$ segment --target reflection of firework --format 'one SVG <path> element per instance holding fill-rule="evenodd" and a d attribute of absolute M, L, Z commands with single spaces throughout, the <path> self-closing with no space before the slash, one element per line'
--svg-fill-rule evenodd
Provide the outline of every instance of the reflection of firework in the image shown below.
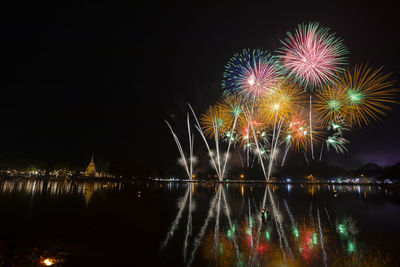
<path fill-rule="evenodd" d="M 319 27 L 319 23 L 299 24 L 294 37 L 291 33 L 287 33 L 287 38 L 283 41 L 281 41 L 284 46 L 280 51 L 280 58 L 282 66 L 287 72 L 289 77 L 293 78 L 301 84 L 307 87 L 313 87 L 320 86 L 324 84 L 331 83 L 336 77 L 335 72 L 340 71 L 345 62 L 345 56 L 348 52 L 341 39 L 336 38 L 334 34 L 328 32 L 328 28 Z"/>
<path fill-rule="evenodd" d="M 247 50 L 242 50 L 242 53 L 236 54 L 228 61 L 223 76 L 222 86 L 226 93 L 236 93 L 248 97 L 258 97 L 266 94 L 275 87 L 278 78 L 280 74 L 280 69 L 274 57 L 267 52 L 260 50 Z"/>

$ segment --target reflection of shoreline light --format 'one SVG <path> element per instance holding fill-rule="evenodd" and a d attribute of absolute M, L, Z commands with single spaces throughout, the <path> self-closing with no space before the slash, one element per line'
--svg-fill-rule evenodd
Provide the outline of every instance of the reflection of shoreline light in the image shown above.
<path fill-rule="evenodd" d="M 80 194 L 84 194 L 86 192 L 88 184 L 90 184 L 90 189 L 94 192 L 106 189 L 114 189 L 121 190 L 121 184 L 114 182 L 95 182 L 73 181 L 36 180 L 26 179 L 14 179 L 10 180 L 5 180 L 0 183 L 0 193 L 24 193 L 32 195 L 32 196 L 37 195 L 44 193 L 57 196 L 59 195 L 76 193 Z"/>

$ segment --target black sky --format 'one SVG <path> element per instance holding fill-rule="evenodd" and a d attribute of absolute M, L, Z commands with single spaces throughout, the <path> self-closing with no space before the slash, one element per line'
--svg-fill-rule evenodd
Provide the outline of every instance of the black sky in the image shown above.
<path fill-rule="evenodd" d="M 375 67 L 384 66 L 384 71 L 393 73 L 392 79 L 399 81 L 399 61 L 400 33 L 398 20 L 399 8 L 394 4 L 378 1 L 374 3 L 339 1 L 319 1 L 314 3 L 278 1 L 274 4 L 221 4 L 208 7 L 160 4 L 136 6 L 127 2 L 60 4 L 53 0 L 52 4 L 1 4 L 0 17 L 1 72 L 0 76 L 1 106 L 0 155 L 10 158 L 28 158 L 85 163 L 92 152 L 101 161 L 124 158 L 136 163 L 146 163 L 156 168 L 176 163 L 177 151 L 163 119 L 168 119 L 183 128 L 187 101 L 200 111 L 216 101 L 221 94 L 220 84 L 224 65 L 233 54 L 245 48 L 261 48 L 272 52 L 280 47 L 279 39 L 284 37 L 286 31 L 292 31 L 298 23 L 318 21 L 344 39 L 350 51 L 350 64 L 367 63 Z M 400 108 L 397 104 L 384 120 L 350 134 L 349 156 L 341 159 L 391 164 L 400 160 L 400 129 L 398 121 Z"/>

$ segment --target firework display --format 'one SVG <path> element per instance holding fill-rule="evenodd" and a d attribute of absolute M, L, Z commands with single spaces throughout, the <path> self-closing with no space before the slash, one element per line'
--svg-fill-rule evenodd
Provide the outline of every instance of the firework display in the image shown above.
<path fill-rule="evenodd" d="M 275 57 L 265 51 L 259 50 L 243 50 L 241 54 L 236 54 L 231 58 L 226 66 L 223 76 L 222 86 L 225 91 L 225 93 L 230 94 L 232 93 L 239 94 L 245 97 L 259 97 L 267 94 L 275 87 L 280 75 L 280 68 Z"/>
<path fill-rule="evenodd" d="M 329 32 L 328 28 L 320 27 L 318 23 L 300 24 L 294 34 L 288 33 L 282 48 L 278 50 L 278 56 L 274 56 L 267 51 L 246 49 L 232 57 L 225 67 L 222 83 L 222 100 L 205 111 L 198 120 L 192 108 L 192 112 L 197 122 L 196 128 L 202 136 L 209 152 L 212 164 L 221 182 L 225 177 L 225 169 L 231 144 L 238 152 L 243 166 L 253 166 L 254 160 L 261 166 L 266 180 L 269 180 L 273 166 L 283 166 L 290 152 L 303 154 L 308 164 L 308 157 L 314 159 L 314 149 L 320 149 L 319 160 L 321 161 L 324 150 L 345 153 L 349 142 L 344 136 L 353 127 L 367 126 L 372 120 L 380 119 L 391 108 L 387 105 L 395 102 L 395 89 L 387 74 L 383 74 L 381 69 L 374 70 L 366 65 L 359 65 L 350 69 L 346 64 L 347 49 L 340 38 Z M 223 155 L 221 140 L 228 144 L 228 148 Z M 206 136 L 215 141 L 215 150 L 209 143 Z"/>
<path fill-rule="evenodd" d="M 280 51 L 280 60 L 282 65 L 287 73 L 287 75 L 306 87 L 319 87 L 333 82 L 336 78 L 336 72 L 341 71 L 342 67 L 346 64 L 346 56 L 348 52 L 341 39 L 330 33 L 328 28 L 320 27 L 318 23 L 310 23 L 308 24 L 300 24 L 296 30 L 296 34 L 287 33 L 287 38 L 283 41 L 281 41 L 284 46 Z"/>

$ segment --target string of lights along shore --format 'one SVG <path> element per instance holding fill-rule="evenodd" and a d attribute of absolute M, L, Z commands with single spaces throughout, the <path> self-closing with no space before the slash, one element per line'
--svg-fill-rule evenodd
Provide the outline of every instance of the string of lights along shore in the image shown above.
<path fill-rule="evenodd" d="M 260 49 L 245 49 L 233 55 L 226 65 L 221 86 L 221 99 L 204 111 L 198 119 L 193 108 L 189 105 L 190 111 L 187 115 L 187 126 L 188 138 L 180 139 L 167 122 L 180 153 L 180 162 L 184 167 L 189 179 L 193 179 L 193 171 L 197 161 L 193 146 L 194 132 L 198 132 L 208 151 L 211 163 L 220 182 L 227 178 L 226 168 L 229 164 L 230 153 L 238 153 L 243 166 L 253 166 L 252 161 L 256 159 L 263 172 L 266 181 L 270 181 L 272 166 L 283 166 L 293 152 L 304 154 L 304 160 L 322 160 L 326 151 L 335 150 L 338 154 L 347 152 L 346 146 L 349 142 L 345 135 L 354 127 L 366 127 L 373 121 L 381 119 L 390 109 L 390 104 L 396 103 L 395 98 L 397 91 L 389 76 L 382 68 L 374 69 L 363 63 L 353 66 L 347 65 L 350 54 L 345 42 L 328 28 L 320 25 L 317 21 L 305 24 L 300 24 L 280 41 L 282 47 L 273 53 Z M 186 147 L 186 140 L 190 141 Z"/>

